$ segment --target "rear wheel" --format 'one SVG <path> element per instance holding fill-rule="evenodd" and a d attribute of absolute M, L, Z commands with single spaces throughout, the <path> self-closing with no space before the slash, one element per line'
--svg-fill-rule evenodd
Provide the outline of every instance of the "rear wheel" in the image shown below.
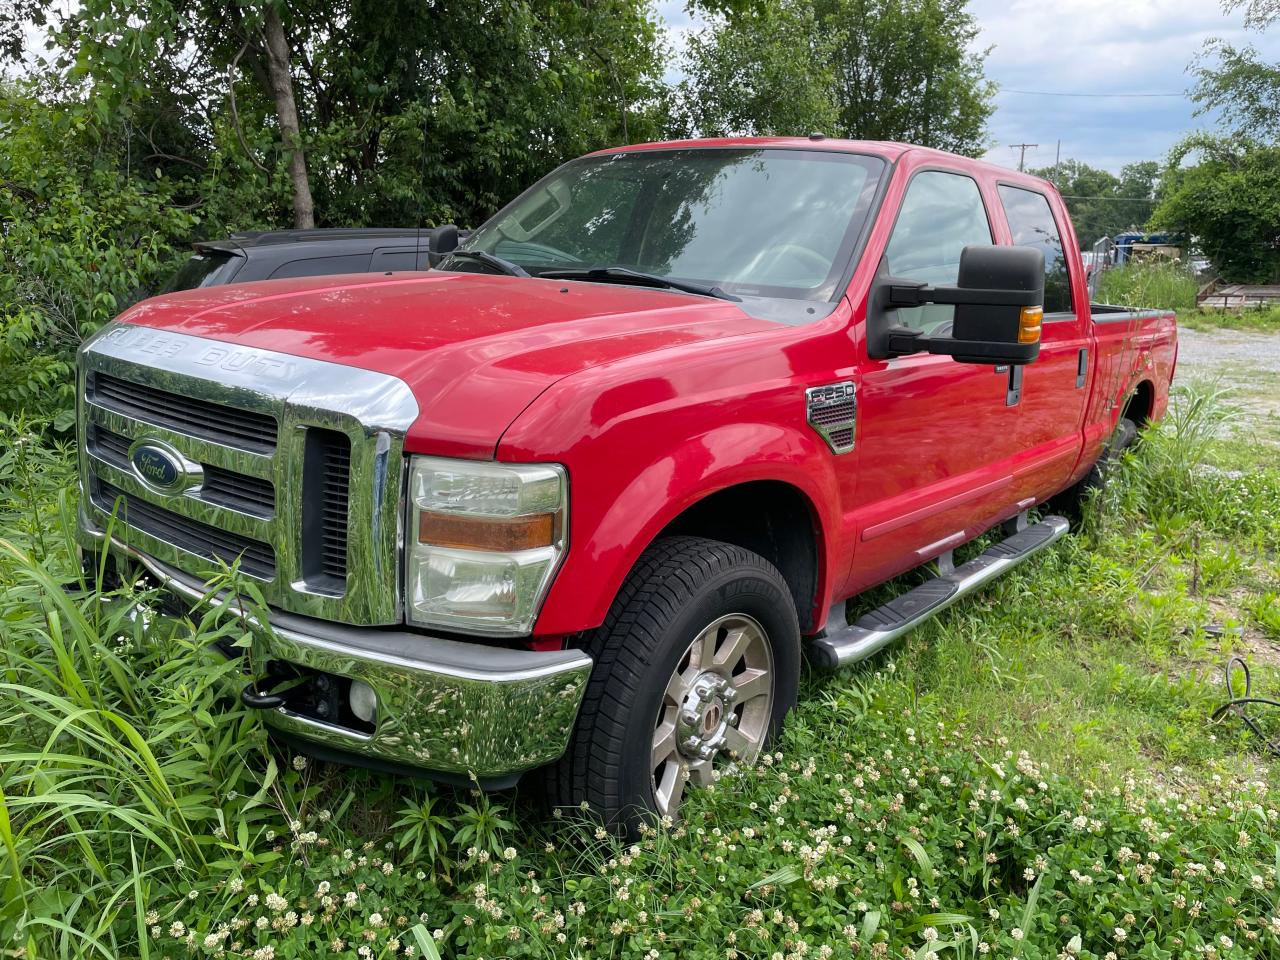
<path fill-rule="evenodd" d="M 1083 518 L 1085 505 L 1094 491 L 1100 491 L 1105 488 L 1110 468 L 1123 452 L 1137 440 L 1139 433 L 1139 425 L 1126 417 L 1121 417 L 1114 433 L 1103 454 L 1092 466 L 1082 479 L 1055 496 L 1050 503 L 1051 508 L 1069 518 L 1074 524 Z"/>
<path fill-rule="evenodd" d="M 592 635 L 588 648 L 596 663 L 567 753 L 548 773 L 547 784 L 552 805 L 577 807 L 584 803 L 609 825 L 633 828 L 647 816 L 677 816 L 688 790 L 709 785 L 738 763 L 752 762 L 777 731 L 797 697 L 801 641 L 793 599 L 780 573 L 762 557 L 734 545 L 700 538 L 680 537 L 660 540 L 641 557 L 615 602 L 604 625 Z"/>

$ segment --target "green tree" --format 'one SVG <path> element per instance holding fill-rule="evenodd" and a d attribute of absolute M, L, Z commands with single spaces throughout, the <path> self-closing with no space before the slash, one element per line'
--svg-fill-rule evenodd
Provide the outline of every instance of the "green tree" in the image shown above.
<path fill-rule="evenodd" d="M 835 55 L 835 39 L 821 31 L 810 2 L 781 1 L 763 3 L 715 21 L 710 29 L 691 36 L 684 60 L 685 78 L 677 88 L 678 113 L 685 135 L 800 135 L 818 131 L 835 131 L 839 125 L 839 111 L 833 96 L 836 77 L 832 65 Z"/>
<path fill-rule="evenodd" d="M 0 414 L 19 412 L 56 416 L 59 428 L 70 427 L 74 393 L 73 356 L 82 338 L 134 301 L 147 294 L 171 264 L 174 243 L 190 234 L 196 222 L 192 214 L 172 205 L 172 182 L 127 175 L 112 163 L 98 162 L 106 145 L 89 111 L 72 105 L 46 105 L 29 96 L 0 88 L 0 285 Z"/>
<path fill-rule="evenodd" d="M 1170 155 L 1161 188 L 1161 199 L 1152 219 L 1153 226 L 1184 232 L 1196 238 L 1202 251 L 1208 256 L 1224 279 L 1236 282 L 1280 282 L 1280 145 L 1267 145 L 1230 137 L 1215 137 L 1204 134 L 1191 137 L 1178 145 Z"/>
<path fill-rule="evenodd" d="M 818 128 L 838 136 L 865 139 L 901 140 L 972 155 L 983 152 L 995 87 L 983 77 L 985 52 L 971 49 L 979 30 L 964 0 L 765 0 L 751 8 L 714 17 L 706 35 L 690 44 L 686 60 L 687 80 L 680 97 L 687 126 L 699 132 L 804 134 Z"/>
<path fill-rule="evenodd" d="M 1074 224 L 1079 241 L 1087 248 L 1100 238 L 1143 227 L 1149 219 L 1154 208 L 1161 165 L 1156 161 L 1145 161 L 1124 165 L 1119 176 L 1076 160 L 1066 159 L 1056 166 L 1031 170 L 1033 174 L 1053 181 L 1063 195 Z"/>
<path fill-rule="evenodd" d="M 86 96 L 119 121 L 131 156 L 183 168 L 192 203 L 236 195 L 248 208 L 211 218 L 209 222 L 278 221 L 286 209 L 295 224 L 412 224 L 422 203 L 426 219 L 478 220 L 552 165 L 585 150 L 657 134 L 664 111 L 659 36 L 645 0 L 502 0 L 425 4 L 417 0 L 245 0 L 84 0 L 60 30 L 62 96 Z"/>

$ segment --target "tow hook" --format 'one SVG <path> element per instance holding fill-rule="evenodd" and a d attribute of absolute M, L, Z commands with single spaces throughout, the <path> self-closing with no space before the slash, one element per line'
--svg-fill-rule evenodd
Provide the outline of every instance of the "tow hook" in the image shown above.
<path fill-rule="evenodd" d="M 269 710 L 278 708 L 285 703 L 285 698 L 281 695 L 268 692 L 260 692 L 255 689 L 257 683 L 251 682 L 241 690 L 240 699 L 247 708 L 258 710 Z"/>

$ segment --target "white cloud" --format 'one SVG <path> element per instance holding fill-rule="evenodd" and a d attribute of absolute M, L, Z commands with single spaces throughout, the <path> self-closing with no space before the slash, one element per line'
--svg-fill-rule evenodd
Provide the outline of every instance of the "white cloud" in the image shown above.
<path fill-rule="evenodd" d="M 1040 146 L 1026 155 L 1028 165 L 1052 165 L 1058 139 L 1064 156 L 1117 172 L 1124 163 L 1163 158 L 1173 144 L 1189 131 L 1212 126 L 1212 118 L 1194 116 L 1194 105 L 1184 96 L 1168 98 L 1125 98 L 1030 96 L 1010 91 L 1027 90 L 1060 93 L 1185 93 L 1192 83 L 1186 69 L 1211 36 L 1254 45 L 1268 58 L 1280 61 L 1280 26 L 1263 35 L 1243 30 L 1243 15 L 1224 15 L 1215 0 L 1030 0 L 971 0 L 970 9 L 981 27 L 978 48 L 993 47 L 985 72 L 1004 89 L 997 97 L 989 132 L 996 143 L 986 158 L 1006 166 L 1017 166 L 1018 153 L 1007 145 L 1029 141 Z M 678 52 L 700 21 L 690 16 L 683 0 L 659 0 L 655 8 L 668 29 L 671 49 Z"/>
<path fill-rule="evenodd" d="M 1052 165 L 1057 141 L 1062 140 L 1062 155 L 1115 171 L 1126 162 L 1163 158 L 1171 146 L 1189 131 L 1213 125 L 1210 117 L 1194 117 L 1194 104 L 1184 96 L 1168 98 L 1027 96 L 1014 90 L 1102 94 L 1185 93 L 1193 81 L 1186 70 L 1210 37 L 1221 37 L 1237 44 L 1250 43 L 1271 59 L 1280 59 L 1280 30 L 1261 35 L 1244 31 L 1241 15 L 1226 16 L 1213 0 L 1140 0 L 1128 3 L 1111 0 L 1059 0 L 1050 6 L 1030 0 L 972 0 L 970 7 L 981 27 L 980 47 L 995 45 L 987 62 L 987 75 L 1002 86 L 990 131 L 997 144 L 986 157 L 993 162 L 1015 167 L 1018 153 L 1007 145 L 1022 142 L 1039 143 L 1039 149 L 1028 153 L 1028 164 Z"/>

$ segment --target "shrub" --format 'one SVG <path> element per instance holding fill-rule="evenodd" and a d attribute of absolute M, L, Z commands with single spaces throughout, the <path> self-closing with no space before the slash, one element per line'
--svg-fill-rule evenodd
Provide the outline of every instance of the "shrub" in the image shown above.
<path fill-rule="evenodd" d="M 170 207 L 167 182 L 128 176 L 108 164 L 99 165 L 94 158 L 92 126 L 73 111 L 60 110 L 0 89 L 0 290 L 0 413 L 26 412 L 54 417 L 57 429 L 66 430 L 72 425 L 74 353 L 82 339 L 136 300 L 150 293 L 174 259 L 174 242 L 189 234 L 196 221 L 192 214 Z"/>
<path fill-rule="evenodd" d="M 1136 260 L 1104 272 L 1099 283 L 1098 298 L 1100 302 L 1136 308 L 1151 308 L 1169 310 L 1190 310 L 1195 308 L 1198 285 L 1194 275 L 1180 261 L 1162 258 Z"/>

